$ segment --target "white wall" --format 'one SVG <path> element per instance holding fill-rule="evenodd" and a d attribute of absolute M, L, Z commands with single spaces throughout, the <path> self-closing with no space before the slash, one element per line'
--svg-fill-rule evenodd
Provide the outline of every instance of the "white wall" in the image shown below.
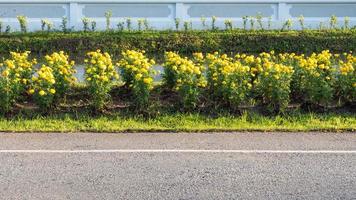
<path fill-rule="evenodd" d="M 279 28 L 288 19 L 293 19 L 294 23 L 293 28 L 298 29 L 300 24 L 297 21 L 298 16 L 304 15 L 306 27 L 313 28 L 318 27 L 321 21 L 328 25 L 330 15 L 336 15 L 339 20 L 339 26 L 343 25 L 344 16 L 350 17 L 350 25 L 356 26 L 356 0 L 0 0 L 0 19 L 5 25 L 9 25 L 14 29 L 19 30 L 19 26 L 16 17 L 18 15 L 24 15 L 28 17 L 29 27 L 30 30 L 39 30 L 41 26 L 41 19 L 45 18 L 54 22 L 55 28 L 59 29 L 62 17 L 65 16 L 69 18 L 70 27 L 74 27 L 77 30 L 82 28 L 81 18 L 86 17 L 91 18 L 97 22 L 97 29 L 105 29 L 105 20 L 104 13 L 109 10 L 113 12 L 112 23 L 112 28 L 116 28 L 116 24 L 120 21 L 124 21 L 126 17 L 131 17 L 133 22 L 133 26 L 137 27 L 136 19 L 143 18 L 147 18 L 151 26 L 156 29 L 161 29 L 174 28 L 174 19 L 179 17 L 182 21 L 187 20 L 192 21 L 194 28 L 201 28 L 201 23 L 200 19 L 202 15 L 207 18 L 207 24 L 210 24 L 210 17 L 214 16 L 218 17 L 217 25 L 223 29 L 225 19 L 232 19 L 235 27 L 242 27 L 242 16 L 256 16 L 259 12 L 265 17 L 264 20 L 266 24 L 268 16 L 272 18 L 272 27 Z"/>

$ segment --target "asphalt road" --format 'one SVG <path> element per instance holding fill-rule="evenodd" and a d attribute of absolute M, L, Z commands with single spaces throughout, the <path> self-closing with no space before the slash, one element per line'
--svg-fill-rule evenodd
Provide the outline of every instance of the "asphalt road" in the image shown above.
<path fill-rule="evenodd" d="M 127 199 L 277 199 L 356 199 L 356 133 L 200 133 L 184 134 L 162 133 L 102 134 L 84 133 L 66 134 L 0 133 L 0 199 Z"/>

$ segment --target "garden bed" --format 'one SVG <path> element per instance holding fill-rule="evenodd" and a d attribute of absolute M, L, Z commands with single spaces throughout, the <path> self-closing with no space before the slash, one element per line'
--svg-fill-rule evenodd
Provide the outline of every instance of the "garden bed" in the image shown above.
<path fill-rule="evenodd" d="M 187 112 L 177 104 L 178 94 L 166 91 L 158 85 L 151 93 L 150 101 L 155 102 L 145 109 L 138 112 L 130 106 L 132 97 L 123 86 L 115 87 L 111 92 L 112 100 L 103 111 L 97 112 L 90 107 L 90 95 L 84 85 L 72 88 L 65 100 L 60 103 L 54 108 L 48 111 L 41 110 L 29 95 L 20 103 L 16 104 L 13 110 L 5 116 L 0 117 L 0 132 L 214 132 L 255 131 L 268 132 L 272 131 L 301 132 L 317 131 L 328 132 L 351 132 L 356 131 L 356 105 L 317 107 L 303 107 L 300 102 L 290 104 L 283 113 L 270 113 L 263 106 L 241 105 L 237 110 L 218 108 L 211 102 L 201 102 L 200 106 L 193 111 Z"/>
<path fill-rule="evenodd" d="M 88 52 L 85 60 L 84 81 L 81 92 L 78 96 L 78 101 L 87 101 L 89 107 L 97 111 L 102 111 L 110 108 L 107 104 L 116 99 L 109 96 L 123 98 L 129 102 L 129 107 L 138 112 L 146 112 L 150 105 L 161 105 L 163 97 L 172 101 L 168 103 L 174 111 L 195 111 L 201 109 L 212 110 L 240 110 L 244 105 L 260 106 L 272 113 L 284 111 L 290 103 L 299 103 L 305 107 L 326 109 L 331 106 L 341 106 L 347 104 L 354 104 L 356 97 L 356 82 L 355 69 L 356 57 L 351 53 L 334 54 L 327 50 L 307 56 L 303 54 L 266 52 L 257 55 L 241 54 L 229 55 L 216 52 L 210 54 L 194 53 L 191 58 L 185 57 L 173 52 L 166 52 L 162 71 L 158 72 L 153 69 L 155 61 L 147 57 L 144 51 L 127 50 L 122 52 L 121 58 L 115 63 L 109 53 L 98 51 Z M 1 113 L 7 113 L 11 111 L 14 104 L 29 99 L 46 112 L 58 106 L 60 102 L 70 100 L 71 91 L 79 84 L 74 77 L 75 72 L 74 63 L 63 51 L 44 56 L 44 61 L 40 62 L 40 67 L 35 67 L 39 63 L 34 59 L 30 59 L 30 51 L 20 53 L 12 52 L 10 58 L 5 60 L 1 68 L 0 91 L 3 97 L 0 101 Z M 154 75 L 161 74 L 162 79 L 161 83 L 154 82 Z M 114 87 L 120 89 L 115 92 Z"/>
<path fill-rule="evenodd" d="M 62 33 L 58 32 L 16 33 L 0 35 L 0 53 L 6 55 L 0 69 L 0 109 L 2 116 L 0 120 L 0 131 L 88 131 L 111 132 L 134 131 L 236 131 L 240 130 L 253 131 L 309 131 L 313 130 L 328 131 L 355 131 L 356 73 L 356 57 L 353 52 L 356 46 L 356 33 L 354 29 L 347 30 L 263 31 L 247 31 L 241 30 L 219 31 L 134 31 L 80 32 Z M 76 72 L 75 67 L 78 63 L 83 67 L 81 81 L 75 79 Z M 159 64 L 159 71 L 155 70 Z"/>

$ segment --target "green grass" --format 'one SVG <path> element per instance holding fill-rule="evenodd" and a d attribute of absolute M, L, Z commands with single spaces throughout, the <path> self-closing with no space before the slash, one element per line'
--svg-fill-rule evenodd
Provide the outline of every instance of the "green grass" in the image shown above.
<path fill-rule="evenodd" d="M 68 115 L 42 117 L 26 118 L 17 117 L 13 119 L 0 118 L 0 131 L 7 132 L 146 132 L 160 131 L 175 132 L 232 131 L 320 131 L 333 131 L 337 132 L 352 131 L 356 131 L 356 115 L 352 114 L 315 114 L 311 113 L 305 114 L 297 113 L 286 116 L 276 116 L 270 117 L 257 114 L 246 114 L 236 117 L 224 115 L 222 116 L 212 117 L 196 114 L 170 114 L 148 119 L 137 117 L 109 116 L 92 117 L 85 115 L 75 117 Z"/>

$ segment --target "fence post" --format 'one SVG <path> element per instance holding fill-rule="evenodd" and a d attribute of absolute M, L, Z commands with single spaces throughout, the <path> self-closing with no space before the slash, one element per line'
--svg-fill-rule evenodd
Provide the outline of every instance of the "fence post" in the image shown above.
<path fill-rule="evenodd" d="M 183 3 L 176 3 L 175 6 L 175 18 L 178 18 L 182 20 L 185 20 L 186 16 L 186 12 L 185 7 Z"/>
<path fill-rule="evenodd" d="M 287 4 L 285 3 L 280 2 L 279 4 L 278 2 L 278 20 L 283 23 L 284 22 L 289 18 L 289 8 Z"/>
<path fill-rule="evenodd" d="M 277 28 L 278 26 L 283 27 L 283 25 L 290 16 L 289 13 L 289 7 L 286 3 L 282 2 L 279 2 L 278 5 L 278 19 Z"/>
<path fill-rule="evenodd" d="M 78 3 L 73 3 L 72 1 L 69 5 L 69 20 L 70 28 L 78 29 L 79 27 L 77 26 L 79 18 L 81 17 L 79 5 L 78 7 Z"/>

